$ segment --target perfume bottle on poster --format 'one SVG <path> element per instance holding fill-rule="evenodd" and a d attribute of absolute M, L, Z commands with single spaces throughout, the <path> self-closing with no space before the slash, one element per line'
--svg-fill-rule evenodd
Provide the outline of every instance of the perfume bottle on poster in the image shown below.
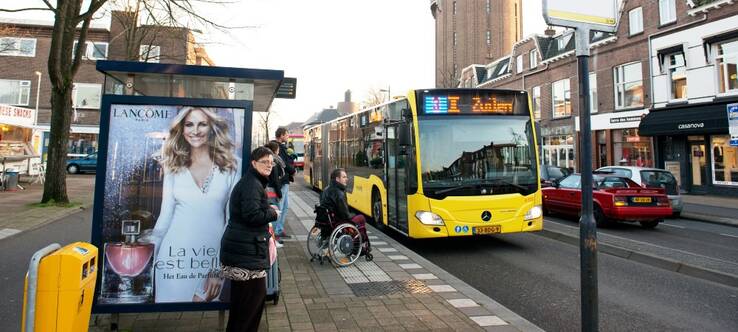
<path fill-rule="evenodd" d="M 154 298 L 153 288 L 153 257 L 155 245 L 151 243 L 142 243 L 137 241 L 141 233 L 141 220 L 122 220 L 121 233 L 126 239 L 122 242 L 106 243 L 104 247 L 104 262 L 102 276 L 101 302 L 113 304 L 126 303 L 152 303 Z"/>

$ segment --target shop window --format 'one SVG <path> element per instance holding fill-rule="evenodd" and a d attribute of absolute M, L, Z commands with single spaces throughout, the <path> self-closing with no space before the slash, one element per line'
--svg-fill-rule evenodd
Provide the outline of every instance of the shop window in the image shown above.
<path fill-rule="evenodd" d="M 530 68 L 533 69 L 537 67 L 538 65 L 538 54 L 537 49 L 532 49 L 529 54 L 529 58 Z"/>
<path fill-rule="evenodd" d="M 663 25 L 677 21 L 676 20 L 676 11 L 675 0 L 659 0 L 659 6 L 660 24 Z"/>
<path fill-rule="evenodd" d="M 613 155 L 617 165 L 624 166 L 653 167 L 653 160 L 652 139 L 648 137 L 639 136 L 638 129 L 634 128 L 613 130 Z"/>
<path fill-rule="evenodd" d="M 6 80 L 0 79 L 0 104 L 5 104 L 23 106 L 29 106 L 30 88 L 30 81 L 16 80 Z"/>
<path fill-rule="evenodd" d="M 725 185 L 738 186 L 738 147 L 730 145 L 730 136 L 726 135 L 719 136 L 711 136 L 712 158 L 712 168 L 713 172 L 712 177 L 714 184 Z"/>
<path fill-rule="evenodd" d="M 541 90 L 540 86 L 537 86 L 532 88 L 531 93 L 531 97 L 533 109 L 534 117 L 537 121 L 541 119 Z"/>
<path fill-rule="evenodd" d="M 80 157 L 95 153 L 97 150 L 98 143 L 97 139 L 98 135 L 96 134 L 89 134 L 73 133 L 69 135 L 67 154 L 70 156 Z"/>
<path fill-rule="evenodd" d="M 492 40 L 491 35 L 491 31 L 487 30 L 486 33 L 486 43 L 487 45 L 491 45 Z"/>
<path fill-rule="evenodd" d="M 571 102 L 570 79 L 565 79 L 552 83 L 553 109 L 553 118 L 559 118 L 571 116 Z"/>
<path fill-rule="evenodd" d="M 154 45 L 140 45 L 140 61 L 144 62 L 155 63 L 160 63 L 160 46 Z"/>
<path fill-rule="evenodd" d="M 614 73 L 615 87 L 615 99 L 616 109 L 624 109 L 636 107 L 642 107 L 644 104 L 644 95 L 642 75 L 642 66 L 640 62 L 632 63 L 618 66 L 613 69 Z"/>
<path fill-rule="evenodd" d="M 634 35 L 643 32 L 643 22 L 642 7 L 637 8 L 633 9 L 629 12 L 629 34 Z"/>
<path fill-rule="evenodd" d="M 720 93 L 734 93 L 738 92 L 738 39 L 730 40 L 715 44 L 715 63 L 717 68 Z"/>
<path fill-rule="evenodd" d="M 100 109 L 101 95 L 101 84 L 95 84 L 75 83 L 73 91 L 73 108 Z"/>
<path fill-rule="evenodd" d="M 593 113 L 597 113 L 598 111 L 598 105 L 597 82 L 597 77 L 596 73 L 592 72 L 593 73 L 589 73 L 589 86 L 590 108 L 590 112 Z"/>
<path fill-rule="evenodd" d="M 14 56 L 35 57 L 36 47 L 36 38 L 22 38 L 8 37 L 4 37 L 0 39 L 0 55 L 5 56 Z"/>
<path fill-rule="evenodd" d="M 664 55 L 662 68 L 669 77 L 670 85 L 670 100 L 679 100 L 687 98 L 687 89 L 686 66 L 685 56 L 682 50 L 678 52 L 672 53 L 665 56 Z"/>
<path fill-rule="evenodd" d="M 543 138 L 543 146 L 544 164 L 551 165 L 572 170 L 576 169 L 575 168 L 574 143 L 574 139 L 573 135 L 562 135 L 558 136 L 549 136 Z"/>

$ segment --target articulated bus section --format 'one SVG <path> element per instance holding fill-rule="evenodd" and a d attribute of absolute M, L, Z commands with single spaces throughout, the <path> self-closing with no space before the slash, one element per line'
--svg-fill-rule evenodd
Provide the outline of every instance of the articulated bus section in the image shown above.
<path fill-rule="evenodd" d="M 322 189 L 330 184 L 329 173 L 333 168 L 345 168 L 348 174 L 347 196 L 349 205 L 380 223 L 412 238 L 463 236 L 537 231 L 542 229 L 541 197 L 535 131 L 527 94 L 522 91 L 479 89 L 431 89 L 410 91 L 406 98 L 396 100 L 305 129 L 305 180 L 313 187 Z"/>

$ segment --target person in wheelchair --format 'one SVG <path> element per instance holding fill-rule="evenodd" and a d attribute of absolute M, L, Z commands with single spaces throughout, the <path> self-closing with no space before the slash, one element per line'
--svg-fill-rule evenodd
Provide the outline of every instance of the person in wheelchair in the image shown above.
<path fill-rule="evenodd" d="M 360 233 L 364 247 L 361 254 L 364 255 L 371 253 L 371 248 L 365 227 L 366 221 L 365 217 L 360 214 L 352 214 L 349 210 L 345 192 L 348 181 L 348 177 L 346 171 L 342 168 L 337 168 L 331 172 L 330 176 L 331 180 L 330 184 L 322 193 L 320 199 L 320 206 L 333 213 L 339 222 L 351 222 L 356 225 Z"/>

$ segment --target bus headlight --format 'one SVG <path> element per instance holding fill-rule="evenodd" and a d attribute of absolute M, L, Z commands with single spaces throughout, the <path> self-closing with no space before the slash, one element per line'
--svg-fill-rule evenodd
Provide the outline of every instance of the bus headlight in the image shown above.
<path fill-rule="evenodd" d="M 540 205 L 535 205 L 535 206 L 528 210 L 524 217 L 524 220 L 530 220 L 538 218 L 542 216 L 542 209 Z"/>
<path fill-rule="evenodd" d="M 444 225 L 444 222 L 442 218 L 438 215 L 434 213 L 427 211 L 417 211 L 415 215 L 418 220 L 423 224 L 428 225 L 436 225 L 440 226 Z"/>

